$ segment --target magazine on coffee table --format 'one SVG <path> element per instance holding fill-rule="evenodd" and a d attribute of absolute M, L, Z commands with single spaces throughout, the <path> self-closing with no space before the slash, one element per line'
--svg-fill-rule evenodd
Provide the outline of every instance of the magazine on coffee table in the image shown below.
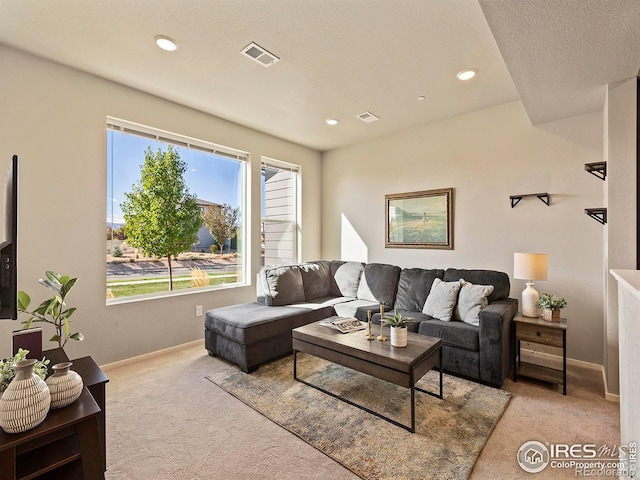
<path fill-rule="evenodd" d="M 354 318 L 346 317 L 332 317 L 325 320 L 318 322 L 322 325 L 338 330 L 343 333 L 348 333 L 365 329 L 366 325 Z"/>

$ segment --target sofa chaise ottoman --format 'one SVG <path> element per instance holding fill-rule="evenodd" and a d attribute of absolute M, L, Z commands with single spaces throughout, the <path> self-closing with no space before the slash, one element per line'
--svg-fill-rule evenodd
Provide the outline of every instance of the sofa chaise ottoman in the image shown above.
<path fill-rule="evenodd" d="M 249 373 L 257 369 L 260 364 L 291 352 L 291 331 L 295 328 L 333 315 L 331 308 L 313 310 L 307 308 L 286 306 L 272 307 L 255 302 L 213 309 L 205 313 L 205 346 L 212 356 L 220 356 L 238 365 L 242 371 Z"/>

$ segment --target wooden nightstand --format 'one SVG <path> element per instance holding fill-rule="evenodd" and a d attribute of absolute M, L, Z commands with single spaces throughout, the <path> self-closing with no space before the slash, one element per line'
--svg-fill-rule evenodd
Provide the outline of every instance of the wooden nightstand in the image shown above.
<path fill-rule="evenodd" d="M 567 319 L 562 319 L 558 322 L 552 322 L 537 318 L 525 317 L 518 313 L 514 318 L 513 339 L 516 346 L 514 358 L 514 366 L 513 381 L 517 382 L 517 376 L 524 376 L 563 386 L 563 395 L 566 395 L 566 341 Z M 537 365 L 521 361 L 520 349 L 521 341 L 523 341 L 562 348 L 563 362 L 562 370 Z"/>

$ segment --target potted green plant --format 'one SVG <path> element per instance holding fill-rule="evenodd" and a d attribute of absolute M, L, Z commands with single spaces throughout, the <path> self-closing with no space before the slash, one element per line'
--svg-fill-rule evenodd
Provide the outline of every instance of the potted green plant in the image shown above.
<path fill-rule="evenodd" d="M 553 295 L 547 293 L 543 293 L 541 297 L 539 298 L 537 306 L 543 310 L 543 319 L 550 321 L 560 321 L 560 310 L 567 306 L 567 302 L 564 298 Z"/>
<path fill-rule="evenodd" d="M 23 322 L 23 329 L 27 329 L 31 327 L 32 323 L 44 322 L 53 325 L 56 333 L 49 340 L 58 343 L 58 347 L 64 347 L 69 338 L 80 341 L 84 339 L 83 335 L 79 332 L 71 333 L 69 319 L 76 310 L 75 306 L 67 308 L 65 301 L 69 293 L 77 281 L 77 278 L 72 278 L 69 276 L 64 276 L 52 271 L 46 271 L 46 279 L 38 279 L 39 283 L 55 292 L 54 296 L 44 301 L 33 311 L 28 310 L 31 299 L 29 295 L 22 291 L 18 291 L 18 312 L 30 315 L 29 319 Z"/>
<path fill-rule="evenodd" d="M 16 354 L 12 357 L 4 360 L 0 360 L 0 398 L 4 392 L 15 376 L 17 363 L 26 359 L 29 352 L 29 350 L 21 349 L 21 347 Z M 51 362 L 48 359 L 44 358 L 41 360 L 36 362 L 34 369 L 34 371 L 40 378 L 44 380 L 48 371 L 47 365 Z"/>
<path fill-rule="evenodd" d="M 381 321 L 390 327 L 391 337 L 391 345 L 397 347 L 403 347 L 407 346 L 407 323 L 413 319 L 410 317 L 405 317 L 400 314 L 396 308 L 394 311 L 394 315 L 384 315 L 381 317 Z"/>

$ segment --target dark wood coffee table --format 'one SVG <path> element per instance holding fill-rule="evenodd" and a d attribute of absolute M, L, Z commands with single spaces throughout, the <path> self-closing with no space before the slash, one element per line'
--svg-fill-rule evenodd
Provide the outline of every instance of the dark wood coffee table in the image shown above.
<path fill-rule="evenodd" d="M 345 334 L 315 322 L 292 330 L 292 343 L 294 359 L 293 372 L 294 379 L 363 410 L 411 432 L 415 433 L 415 390 L 443 399 L 442 356 L 441 339 L 408 332 L 408 346 L 400 348 L 391 346 L 390 341 L 380 342 L 376 340 L 368 341 L 364 330 Z M 395 384 L 411 390 L 411 426 L 405 425 L 315 385 L 309 383 L 297 377 L 297 352 L 303 352 Z M 439 395 L 416 387 L 415 383 L 436 365 L 440 372 Z M 385 335 L 389 337 L 389 328 L 385 327 Z"/>

